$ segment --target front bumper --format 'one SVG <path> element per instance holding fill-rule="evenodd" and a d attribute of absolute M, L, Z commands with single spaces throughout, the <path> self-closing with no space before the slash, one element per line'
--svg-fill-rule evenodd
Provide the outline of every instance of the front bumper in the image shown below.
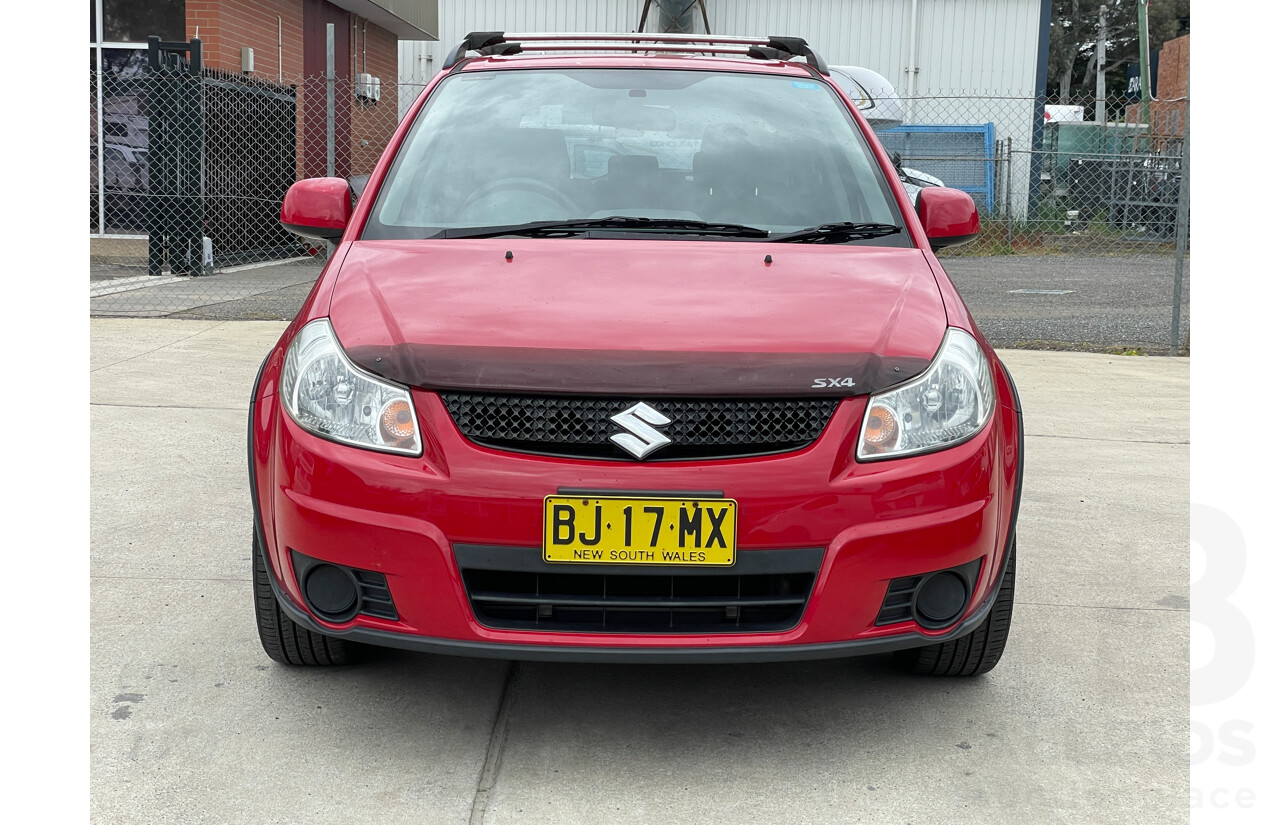
<path fill-rule="evenodd" d="M 724 646 L 686 646 L 634 645 L 622 646 L 590 645 L 522 644 L 427 637 L 358 626 L 341 629 L 322 624 L 293 602 L 292 598 L 280 585 L 272 568 L 267 565 L 274 595 L 284 612 L 294 621 L 308 630 L 358 643 L 429 653 L 470 657 L 533 661 L 620 663 L 743 663 L 808 660 L 877 654 L 948 641 L 969 634 L 985 620 L 994 603 L 998 588 L 991 590 L 985 599 L 964 619 L 945 633 L 928 635 L 913 631 L 880 637 L 817 644 L 759 644 Z M 998 580 L 1003 577 L 1006 552 L 1001 556 Z"/>
<path fill-rule="evenodd" d="M 277 601 L 294 621 L 315 632 L 369 644 L 456 655 L 565 661 L 735 662 L 827 658 L 876 653 L 936 643 L 964 635 L 981 623 L 992 605 L 1012 539 L 1021 479 L 1021 423 L 1012 383 L 1001 373 L 1001 403 L 987 428 L 970 442 L 939 453 L 861 465 L 849 458 L 866 399 L 845 400 L 818 441 L 801 452 L 755 459 L 657 464 L 577 461 L 503 453 L 472 445 L 459 434 L 434 393 L 414 393 L 427 443 L 423 458 L 391 456 L 336 445 L 303 432 L 281 411 L 273 393 L 255 394 L 250 424 L 250 468 L 258 536 Z M 600 490 L 713 490 L 739 501 L 739 556 L 781 548 L 820 547 L 822 559 L 803 615 L 793 628 L 772 632 L 671 634 L 494 629 L 478 622 L 461 575 L 456 548 L 460 545 L 494 545 L 538 559 L 543 497 L 567 487 Z M 361 615 L 340 624 L 324 621 L 308 610 L 293 571 L 290 550 L 337 564 L 377 571 L 386 576 L 399 614 L 396 620 Z M 982 560 L 975 588 L 957 624 L 933 631 L 910 621 L 875 625 L 890 580 Z"/>

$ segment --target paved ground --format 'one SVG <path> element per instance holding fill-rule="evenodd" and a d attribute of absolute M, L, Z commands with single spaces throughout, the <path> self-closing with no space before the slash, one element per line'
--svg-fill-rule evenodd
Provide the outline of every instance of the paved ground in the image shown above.
<path fill-rule="evenodd" d="M 997 347 L 1113 352 L 1134 349 L 1160 354 L 1167 353 L 1172 311 L 1173 257 L 1160 255 L 1090 256 L 1060 254 L 943 258 L 943 262 L 987 336 Z M 293 262 L 281 265 L 255 266 L 198 278 L 152 278 L 128 268 L 98 266 L 91 274 L 91 313 L 95 315 L 230 320 L 285 320 L 293 318 L 320 270 L 317 261 Z M 1190 267 L 1187 263 L 1180 340 L 1188 342 L 1190 307 Z"/>
<path fill-rule="evenodd" d="M 1137 349 L 1156 354 L 1167 354 L 1172 319 L 1174 267 L 1172 256 L 1138 255 L 1116 257 L 1061 254 L 942 258 L 943 264 L 988 338 L 997 347 L 1107 351 Z M 1190 262 L 1185 263 L 1179 340 L 1187 347 L 1190 325 Z"/>
<path fill-rule="evenodd" d="M 140 268 L 115 265 L 91 266 L 90 295 L 90 312 L 92 316 L 242 320 L 288 320 L 294 316 L 321 271 L 321 262 L 314 259 L 294 259 L 284 262 L 233 267 L 208 276 L 178 277 L 169 275 L 149 276 Z"/>
<path fill-rule="evenodd" d="M 1002 353 L 1019 383 L 1029 426 L 1014 630 L 1001 665 L 986 677 L 967 681 L 921 680 L 900 676 L 879 659 L 726 667 L 523 665 L 391 652 L 361 667 L 308 672 L 275 665 L 261 652 L 253 622 L 249 578 L 250 520 L 244 454 L 246 400 L 257 364 L 284 324 L 140 320 L 91 321 L 91 805 L 94 822 L 127 823 L 570 823 L 1158 823 L 1186 820 L 1188 792 L 1189 361 L 1021 350 Z"/>

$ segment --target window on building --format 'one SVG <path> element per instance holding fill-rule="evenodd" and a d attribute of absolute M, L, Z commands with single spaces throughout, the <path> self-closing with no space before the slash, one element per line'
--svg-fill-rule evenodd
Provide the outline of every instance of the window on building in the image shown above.
<path fill-rule="evenodd" d="M 103 17 L 103 41 L 125 43 L 134 42 L 143 43 L 152 35 L 156 35 L 167 41 L 181 41 L 186 39 L 185 0 L 101 0 Z"/>

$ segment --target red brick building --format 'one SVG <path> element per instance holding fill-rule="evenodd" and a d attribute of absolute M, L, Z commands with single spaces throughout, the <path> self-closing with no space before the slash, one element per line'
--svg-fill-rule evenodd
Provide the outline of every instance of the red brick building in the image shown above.
<path fill-rule="evenodd" d="M 326 94 L 321 80 L 326 72 L 326 24 L 334 24 L 336 86 L 344 92 L 336 97 L 337 173 L 344 176 L 369 172 L 381 148 L 397 123 L 398 39 L 435 40 L 436 0 L 405 1 L 371 0 L 185 0 L 185 38 L 201 37 L 205 67 L 242 74 L 250 59 L 245 50 L 252 50 L 252 75 L 285 83 L 297 83 L 302 101 L 299 112 L 318 106 Z M 324 174 L 326 158 L 316 149 L 324 141 L 324 123 L 310 117 L 302 126 L 301 172 L 308 176 Z"/>
<path fill-rule="evenodd" d="M 1150 120 L 1150 133 L 1154 139 L 1154 147 L 1160 151 L 1172 141 L 1181 140 L 1185 134 L 1185 117 L 1189 94 L 1190 34 L 1164 43 L 1159 53 L 1158 74 L 1156 85 L 1160 96 L 1149 104 Z M 1141 123 L 1140 104 L 1131 104 L 1127 107 L 1126 122 Z"/>
<path fill-rule="evenodd" d="M 296 98 L 298 176 L 326 175 L 328 167 L 326 85 L 327 23 L 334 28 L 334 174 L 345 177 L 369 172 L 397 123 L 398 40 L 436 40 L 438 0 L 90 0 L 91 142 L 91 191 L 100 192 L 96 214 L 91 216 L 91 234 L 115 235 L 137 233 L 105 198 L 146 192 L 147 118 L 128 95 L 114 93 L 122 85 L 114 81 L 146 74 L 148 36 L 157 36 L 167 43 L 200 39 L 204 68 L 226 79 L 281 89 Z"/>

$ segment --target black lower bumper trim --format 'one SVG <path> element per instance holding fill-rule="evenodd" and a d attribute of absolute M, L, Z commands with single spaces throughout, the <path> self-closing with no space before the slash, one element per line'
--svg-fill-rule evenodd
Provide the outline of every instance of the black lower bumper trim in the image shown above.
<path fill-rule="evenodd" d="M 467 641 L 418 636 L 357 627 L 341 630 L 324 627 L 295 605 L 279 585 L 269 562 L 267 569 L 275 597 L 283 611 L 294 621 L 310 631 L 353 642 L 420 652 L 478 658 L 534 661 L 616 663 L 745 663 L 840 658 L 884 653 L 948 641 L 971 632 L 984 620 L 994 603 L 998 587 L 994 589 L 977 611 L 943 635 L 929 636 L 913 632 L 890 637 L 804 645 L 747 645 L 712 647 L 626 647 L 535 645 Z"/>

